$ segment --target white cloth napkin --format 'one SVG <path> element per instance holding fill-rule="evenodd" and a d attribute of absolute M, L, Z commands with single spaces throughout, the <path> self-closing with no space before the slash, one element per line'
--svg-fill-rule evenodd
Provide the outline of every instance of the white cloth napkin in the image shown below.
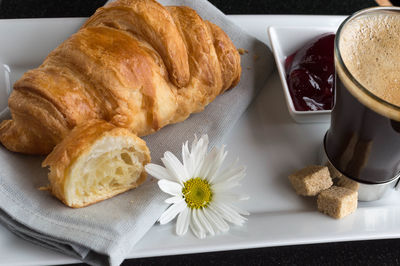
<path fill-rule="evenodd" d="M 140 187 L 110 199 L 82 209 L 72 209 L 65 206 L 46 192 L 37 189 L 47 183 L 47 170 L 40 167 L 43 157 L 22 155 L 10 152 L 0 145 L 0 221 L 13 232 L 23 238 L 48 248 L 73 256 L 93 265 L 119 265 L 126 257 L 134 246 L 153 225 L 167 206 L 164 202 L 165 194 L 160 191 L 155 181 L 148 181 Z M 203 111 L 178 124 L 168 126 L 156 133 L 145 138 L 151 152 L 153 162 L 158 164 L 166 149 L 179 155 L 182 142 L 193 139 L 194 134 L 201 135 L 205 133 L 209 135 L 211 146 L 222 143 L 225 133 L 231 129 L 246 109 L 257 92 L 262 87 L 273 68 L 273 58 L 267 46 L 245 32 L 232 22 L 221 12 L 206 0 L 168 0 L 160 2 L 165 5 L 186 5 L 196 10 L 201 17 L 218 25 L 228 34 L 238 48 L 243 48 L 249 52 L 242 56 L 242 78 L 238 86 L 220 96 Z"/>

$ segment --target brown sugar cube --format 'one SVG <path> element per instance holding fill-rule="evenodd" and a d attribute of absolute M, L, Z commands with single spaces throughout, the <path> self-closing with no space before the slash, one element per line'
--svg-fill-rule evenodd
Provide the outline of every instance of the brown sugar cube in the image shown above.
<path fill-rule="evenodd" d="M 342 187 L 333 186 L 328 189 L 323 191 L 318 195 L 317 202 L 318 209 L 319 211 L 337 219 L 342 218 L 354 212 L 357 208 L 357 204 L 358 192 Z"/>
<path fill-rule="evenodd" d="M 314 196 L 323 190 L 327 189 L 333 185 L 331 177 L 327 166 L 322 166 L 312 165 L 295 172 L 288 177 L 290 181 L 297 194 L 305 196 Z"/>
<path fill-rule="evenodd" d="M 359 183 L 343 175 L 339 177 L 335 180 L 335 185 L 346 188 L 356 191 L 358 191 L 359 187 Z"/>

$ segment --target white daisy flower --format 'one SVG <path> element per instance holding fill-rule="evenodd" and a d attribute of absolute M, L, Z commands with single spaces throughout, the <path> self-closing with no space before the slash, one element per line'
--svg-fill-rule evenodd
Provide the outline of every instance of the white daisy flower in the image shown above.
<path fill-rule="evenodd" d="M 182 147 L 182 157 L 183 163 L 181 163 L 177 157 L 169 151 L 165 152 L 164 157 L 161 159 L 165 167 L 150 163 L 145 166 L 146 172 L 159 180 L 158 184 L 161 190 L 173 196 L 166 200 L 166 202 L 172 204 L 161 216 L 159 219 L 160 224 L 165 224 L 171 221 L 178 215 L 176 226 L 176 231 L 177 235 L 181 236 L 187 233 L 189 227 L 198 238 L 204 238 L 208 235 L 214 235 L 220 232 L 225 232 L 229 230 L 229 226 L 228 222 L 240 226 L 244 224 L 247 219 L 241 215 L 249 215 L 248 212 L 237 207 L 232 204 L 236 201 L 248 199 L 248 197 L 230 192 L 230 189 L 240 185 L 239 182 L 245 175 L 245 166 L 237 166 L 237 162 L 232 166 L 224 170 L 220 170 L 222 164 L 227 154 L 223 147 L 220 149 L 214 147 L 209 154 L 207 153 L 209 140 L 207 135 L 203 135 L 200 139 L 195 138 L 189 152 L 188 142 L 184 143 Z"/>

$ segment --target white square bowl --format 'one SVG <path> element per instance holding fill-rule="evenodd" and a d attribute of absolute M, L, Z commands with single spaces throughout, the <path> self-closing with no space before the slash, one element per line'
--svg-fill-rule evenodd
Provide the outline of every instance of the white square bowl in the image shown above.
<path fill-rule="evenodd" d="M 288 109 L 290 114 L 295 121 L 299 123 L 326 123 L 330 122 L 331 110 L 307 111 L 297 111 L 294 106 L 288 87 L 287 80 L 286 81 L 287 74 L 285 70 L 285 59 L 303 46 L 309 41 L 318 36 L 325 33 L 336 33 L 337 27 L 332 26 L 328 27 L 315 27 L 279 26 L 270 26 L 268 29 L 269 36 L 282 85 Z"/>

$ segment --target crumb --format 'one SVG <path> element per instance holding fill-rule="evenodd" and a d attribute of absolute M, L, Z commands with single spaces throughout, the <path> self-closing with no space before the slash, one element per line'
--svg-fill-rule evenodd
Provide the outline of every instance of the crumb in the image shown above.
<path fill-rule="evenodd" d="M 42 186 L 38 188 L 38 190 L 43 191 L 50 191 L 51 189 L 50 185 L 46 185 L 48 186 Z"/>
<path fill-rule="evenodd" d="M 248 52 L 249 51 L 243 48 L 238 48 L 238 51 L 240 55 L 242 55 L 246 53 L 247 55 Z"/>
<path fill-rule="evenodd" d="M 256 61 L 261 57 L 258 55 L 254 55 L 253 57 L 254 61 Z"/>
<path fill-rule="evenodd" d="M 251 70 L 251 68 L 249 67 L 247 67 L 247 70 Z"/>

